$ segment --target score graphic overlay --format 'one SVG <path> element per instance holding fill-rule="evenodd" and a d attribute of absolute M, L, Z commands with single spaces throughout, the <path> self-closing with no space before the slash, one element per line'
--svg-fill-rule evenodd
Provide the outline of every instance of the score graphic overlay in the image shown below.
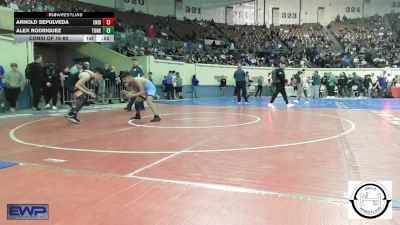
<path fill-rule="evenodd" d="M 114 42 L 114 27 L 115 21 L 113 12 L 79 12 L 75 13 L 67 12 L 45 12 L 41 13 L 33 12 L 14 12 L 14 38 L 16 42 Z"/>

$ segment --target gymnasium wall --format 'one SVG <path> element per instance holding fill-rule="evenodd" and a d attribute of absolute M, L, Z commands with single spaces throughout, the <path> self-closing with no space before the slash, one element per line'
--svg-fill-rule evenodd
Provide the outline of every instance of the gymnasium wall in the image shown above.
<path fill-rule="evenodd" d="M 3 7 L 0 6 L 0 34 L 3 33 L 12 33 L 14 29 L 14 11 L 9 8 Z"/>
<path fill-rule="evenodd" d="M 134 10 L 138 13 L 140 11 L 144 13 L 159 16 L 166 16 L 175 15 L 175 0 L 79 0 L 79 1 L 92 4 L 99 5 L 107 7 L 116 8 L 119 10 L 126 11 Z"/>
<path fill-rule="evenodd" d="M 322 25 L 327 25 L 330 21 L 334 21 L 337 15 L 340 15 L 341 19 L 344 15 L 348 18 L 355 18 L 368 17 L 377 14 L 382 15 L 393 12 L 400 12 L 400 0 L 300 0 L 284 1 L 272 0 L 268 2 L 266 10 L 266 24 L 272 24 L 272 8 L 276 7 L 280 9 L 280 18 L 281 24 L 291 24 L 299 22 L 298 17 L 299 12 L 301 8 L 301 14 L 300 23 L 315 23 L 319 21 Z M 323 18 L 317 19 L 318 11 L 319 6 L 324 9 Z M 297 13 L 296 18 L 288 18 L 288 13 Z"/>
<path fill-rule="evenodd" d="M 266 6 L 266 18 L 267 24 L 272 24 L 273 18 L 273 8 L 279 8 L 279 24 L 298 24 L 299 22 L 300 0 L 292 1 L 291 1 L 269 0 Z"/>
<path fill-rule="evenodd" d="M 142 62 L 147 61 L 147 64 L 141 64 L 145 69 L 146 73 L 150 71 L 153 73 L 153 80 L 156 85 L 160 86 L 162 82 L 163 78 L 167 74 L 169 70 L 174 70 L 180 73 L 180 74 L 183 79 L 184 89 L 188 98 L 191 94 L 186 92 L 191 90 L 191 80 L 193 75 L 196 74 L 200 82 L 200 96 L 215 97 L 219 96 L 219 85 L 218 76 L 223 75 L 227 77 L 227 84 L 229 88 L 228 93 L 232 89 L 234 84 L 233 75 L 237 67 L 235 66 L 203 64 L 189 64 L 181 62 L 160 60 L 156 60 L 151 56 L 147 57 L 140 57 Z M 344 71 L 348 74 L 355 72 L 360 76 L 369 75 L 374 74 L 375 77 L 382 74 L 384 70 L 383 68 L 338 68 L 340 69 L 332 68 L 305 68 L 305 74 L 310 77 L 317 70 L 321 76 L 326 72 L 330 73 L 331 71 L 334 75 L 338 75 Z M 263 75 L 266 82 L 268 73 L 273 70 L 269 67 L 243 67 L 244 70 L 249 72 L 251 79 L 256 81 L 258 76 Z M 302 68 L 286 68 L 285 70 L 287 79 L 289 79 Z M 393 75 L 400 75 L 400 69 L 390 69 Z M 161 93 L 161 89 L 159 87 L 159 94 Z M 149 58 L 146 60 L 142 58 Z"/>
<path fill-rule="evenodd" d="M 237 68 L 236 66 L 205 64 L 190 64 L 181 62 L 161 60 L 154 59 L 154 57 L 150 56 L 148 57 L 140 57 L 142 62 L 147 61 L 147 65 L 140 64 L 146 69 L 145 73 L 151 71 L 153 74 L 153 79 L 156 84 L 160 84 L 163 79 L 163 76 L 167 75 L 169 70 L 174 70 L 180 73 L 183 78 L 183 83 L 190 86 L 192 77 L 195 73 L 196 75 L 202 85 L 218 85 L 219 83 L 217 77 L 223 75 L 227 77 L 227 85 L 234 85 L 233 75 Z M 321 76 L 326 72 L 330 73 L 331 71 L 334 75 L 338 75 L 343 72 L 347 74 L 355 72 L 359 75 L 362 76 L 369 74 L 381 75 L 385 68 L 305 68 L 305 74 L 310 77 L 317 70 Z M 261 75 L 265 77 L 272 71 L 272 67 L 243 67 L 244 71 L 249 71 L 250 77 L 254 79 Z M 288 79 L 302 68 L 286 68 L 286 75 Z M 393 74 L 400 75 L 400 69 L 392 69 L 391 70 Z M 149 58 L 146 60 L 142 59 L 144 58 Z"/>
<path fill-rule="evenodd" d="M 272 8 L 279 8 L 279 17 L 280 24 L 314 23 L 319 22 L 325 26 L 331 21 L 335 20 L 336 16 L 354 18 L 368 17 L 377 14 L 382 15 L 393 12 L 400 12 L 400 0 L 290 0 L 286 1 L 276 0 L 257 0 L 253 2 L 238 4 L 240 0 L 234 1 L 226 0 L 220 1 L 198 0 L 184 0 L 176 3 L 175 0 L 79 0 L 83 2 L 105 6 L 127 11 L 132 9 L 157 16 L 163 16 L 174 15 L 179 19 L 187 18 L 192 19 L 214 19 L 215 22 L 226 23 L 226 6 L 233 6 L 235 10 L 235 14 L 229 15 L 234 20 L 236 24 L 264 24 L 271 25 L 273 20 Z M 324 9 L 320 13 L 318 19 L 318 8 Z M 252 10 L 252 16 L 245 16 Z M 248 7 L 252 8 L 249 11 Z M 257 8 L 255 13 L 254 8 Z"/>

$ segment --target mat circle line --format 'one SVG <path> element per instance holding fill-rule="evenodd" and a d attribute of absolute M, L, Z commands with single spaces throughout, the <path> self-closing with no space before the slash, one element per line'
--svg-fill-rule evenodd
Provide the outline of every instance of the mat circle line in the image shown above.
<path fill-rule="evenodd" d="M 315 114 L 332 118 L 340 120 L 350 124 L 350 128 L 347 130 L 335 135 L 323 138 L 305 141 L 283 144 L 260 146 L 250 147 L 236 148 L 214 149 L 194 149 L 185 151 L 183 152 L 190 153 L 202 153 L 225 152 L 246 151 L 259 150 L 263 150 L 277 148 L 293 146 L 316 143 L 338 138 L 346 135 L 350 133 L 355 130 L 356 126 L 353 122 L 347 119 L 327 114 L 320 113 L 306 112 L 308 113 Z M 96 149 L 92 149 L 70 148 L 40 144 L 28 142 L 24 141 L 20 139 L 15 135 L 16 131 L 22 128 L 31 124 L 39 122 L 57 118 L 53 117 L 51 118 L 46 118 L 33 121 L 22 124 L 12 129 L 9 133 L 9 137 L 14 141 L 21 144 L 36 147 L 58 150 L 70 151 L 85 152 L 103 153 L 122 154 L 174 154 L 182 151 L 131 151 Z"/>
<path fill-rule="evenodd" d="M 198 112 L 201 114 L 216 114 L 233 115 L 237 115 L 251 117 L 256 119 L 254 121 L 238 124 L 223 125 L 207 126 L 160 126 L 144 124 L 138 124 L 133 122 L 136 120 L 132 120 L 128 121 L 129 124 L 134 126 L 137 127 L 151 128 L 166 129 L 204 129 L 219 128 L 236 127 L 241 126 L 248 125 L 259 122 L 261 119 L 260 117 L 252 115 L 235 113 L 231 113 L 211 112 Z M 194 113 L 172 113 L 168 114 L 159 114 L 160 116 L 177 115 L 191 115 Z M 152 116 L 145 116 L 142 118 L 147 118 Z"/>

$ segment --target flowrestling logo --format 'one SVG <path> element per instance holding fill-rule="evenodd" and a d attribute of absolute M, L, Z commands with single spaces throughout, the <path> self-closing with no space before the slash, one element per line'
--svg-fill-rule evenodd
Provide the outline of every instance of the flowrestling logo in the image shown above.
<path fill-rule="evenodd" d="M 380 181 L 376 182 L 370 181 L 366 182 L 360 181 L 349 181 L 348 188 L 349 186 L 348 193 L 350 194 L 349 198 L 348 209 L 349 215 L 349 219 L 360 219 L 364 218 L 371 219 L 392 219 L 392 181 Z"/>

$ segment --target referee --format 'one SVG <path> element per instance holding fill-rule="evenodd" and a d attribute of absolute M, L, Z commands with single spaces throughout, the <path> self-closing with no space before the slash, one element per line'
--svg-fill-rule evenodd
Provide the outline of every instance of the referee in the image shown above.
<path fill-rule="evenodd" d="M 269 108 L 275 108 L 275 106 L 273 104 L 278 94 L 281 93 L 283 97 L 286 104 L 287 108 L 291 108 L 295 106 L 294 105 L 290 103 L 289 103 L 286 92 L 285 88 L 285 84 L 286 80 L 285 79 L 285 75 L 284 68 L 286 67 L 285 63 L 280 63 L 278 68 L 273 71 L 272 74 L 272 86 L 273 84 L 276 88 L 276 90 L 273 95 L 268 105 Z"/>
<path fill-rule="evenodd" d="M 142 66 L 139 65 L 137 61 L 137 58 L 133 57 L 135 58 L 132 58 L 132 62 L 133 66 L 130 71 L 130 74 L 134 75 L 132 76 L 135 77 L 140 77 L 144 76 L 144 71 L 142 67 Z M 132 110 L 132 107 L 135 102 L 135 98 L 130 98 L 130 100 L 125 109 L 125 110 L 130 111 Z M 143 101 L 139 103 L 137 104 L 139 105 L 135 104 L 135 108 L 138 107 L 140 107 L 140 110 L 145 110 Z"/>
<path fill-rule="evenodd" d="M 236 82 L 236 84 L 237 92 L 236 92 L 238 99 L 238 104 L 241 104 L 241 97 L 243 94 L 243 96 L 245 100 L 245 104 L 249 104 L 248 102 L 248 98 L 246 84 L 246 73 L 242 70 L 242 66 L 243 65 L 239 64 L 237 69 L 234 74 L 234 78 Z"/>

